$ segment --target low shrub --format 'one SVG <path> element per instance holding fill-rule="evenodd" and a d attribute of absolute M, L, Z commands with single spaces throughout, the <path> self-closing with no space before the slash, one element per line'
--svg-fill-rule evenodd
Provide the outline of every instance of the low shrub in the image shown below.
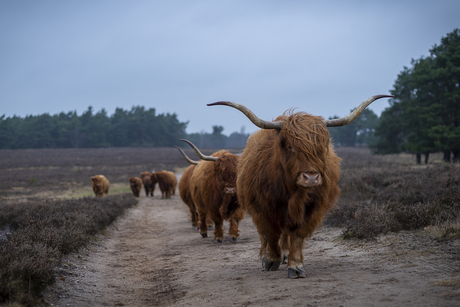
<path fill-rule="evenodd" d="M 38 200 L 20 204 L 0 206 L 0 227 L 9 230 L 0 241 L 0 302 L 17 302 L 29 306 L 34 305 L 40 298 L 41 291 L 55 280 L 53 268 L 62 256 L 78 249 L 90 241 L 92 236 L 109 225 L 128 208 L 136 205 L 137 201 L 131 194 L 125 194 L 97 198 L 91 197 L 74 200 Z"/>
<path fill-rule="evenodd" d="M 460 172 L 457 165 L 433 165 L 423 168 L 414 168 L 403 165 L 403 166 L 382 167 L 382 160 L 378 158 L 378 167 L 369 166 L 370 161 L 368 156 L 368 164 L 361 167 L 354 163 L 352 168 L 343 168 L 339 186 L 342 191 L 339 201 L 333 210 L 326 217 L 325 224 L 340 227 L 347 227 L 342 237 L 347 238 L 371 239 L 380 234 L 392 231 L 407 230 L 412 230 L 431 225 L 441 226 L 454 220 L 460 218 Z M 455 237 L 458 227 L 449 227 L 446 231 L 446 237 Z"/>

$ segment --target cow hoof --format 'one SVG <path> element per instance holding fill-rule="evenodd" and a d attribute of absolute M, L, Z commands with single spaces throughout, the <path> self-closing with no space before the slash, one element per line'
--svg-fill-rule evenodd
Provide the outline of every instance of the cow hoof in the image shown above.
<path fill-rule="evenodd" d="M 288 260 L 288 255 L 287 254 L 283 254 L 282 257 L 282 264 L 287 264 Z"/>
<path fill-rule="evenodd" d="M 218 243 L 223 243 L 224 241 L 223 237 L 222 239 L 216 239 L 215 242 Z"/>
<path fill-rule="evenodd" d="M 200 233 L 202 237 L 203 238 L 207 238 L 207 233 Z"/>
<path fill-rule="evenodd" d="M 228 238 L 229 242 L 234 243 L 238 242 L 237 241 L 237 238 L 229 237 Z"/>
<path fill-rule="evenodd" d="M 207 226 L 208 230 L 213 230 L 213 226 L 211 225 L 209 225 Z"/>
<path fill-rule="evenodd" d="M 279 267 L 281 263 L 281 260 L 273 261 L 269 261 L 268 258 L 264 258 L 262 261 L 262 264 L 266 271 L 276 271 Z"/>
<path fill-rule="evenodd" d="M 301 278 L 305 278 L 307 277 L 305 272 L 303 268 L 303 267 L 300 266 L 295 269 L 293 268 L 288 268 L 288 278 L 293 279 Z"/>

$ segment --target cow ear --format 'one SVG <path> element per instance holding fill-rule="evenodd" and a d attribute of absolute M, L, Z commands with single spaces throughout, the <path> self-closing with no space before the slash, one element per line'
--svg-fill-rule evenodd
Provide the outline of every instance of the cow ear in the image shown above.
<path fill-rule="evenodd" d="M 279 136 L 279 145 L 282 149 L 287 150 L 287 149 L 291 149 L 289 144 L 288 143 L 285 137 L 281 136 Z"/>

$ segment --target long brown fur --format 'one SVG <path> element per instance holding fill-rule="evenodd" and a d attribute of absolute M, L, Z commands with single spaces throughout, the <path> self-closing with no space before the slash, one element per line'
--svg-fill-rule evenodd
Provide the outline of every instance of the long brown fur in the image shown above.
<path fill-rule="evenodd" d="M 139 197 L 142 189 L 142 179 L 137 177 L 129 177 L 130 187 L 132 191 L 132 192 L 135 197 Z"/>
<path fill-rule="evenodd" d="M 109 190 L 110 184 L 107 178 L 103 175 L 96 175 L 92 177 L 91 176 L 93 190 L 95 194 L 96 197 L 104 197 L 108 194 Z"/>
<path fill-rule="evenodd" d="M 146 196 L 151 196 L 153 197 L 155 186 L 155 184 L 151 181 L 151 177 L 152 173 L 147 171 L 143 171 L 145 172 L 142 172 L 140 176 L 141 176 L 142 182 L 144 186 Z"/>
<path fill-rule="evenodd" d="M 229 236 L 234 243 L 239 235 L 238 224 L 244 217 L 244 210 L 238 201 L 236 194 L 231 195 L 224 192 L 226 188 L 236 188 L 236 168 L 239 157 L 224 150 L 213 153 L 212 157 L 217 157 L 217 161 L 203 161 L 196 165 L 193 171 L 190 182 L 190 187 L 192 198 L 198 214 L 200 223 L 200 232 L 203 237 L 207 237 L 207 232 L 206 219 L 209 215 L 215 224 L 215 229 L 214 234 L 217 241 L 222 242 L 224 237 L 223 225 L 223 221 L 227 219 L 230 223 Z"/>
<path fill-rule="evenodd" d="M 260 254 L 262 261 L 270 264 L 266 266 L 266 270 L 277 270 L 281 256 L 281 249 L 287 249 L 290 245 L 288 267 L 298 271 L 303 269 L 302 246 L 305 238 L 309 238 L 317 227 L 321 225 L 324 214 L 333 207 L 339 195 L 340 191 L 337 185 L 340 173 L 340 159 L 334 152 L 329 137 L 328 131 L 321 117 L 312 116 L 302 112 L 296 113 L 289 112 L 275 119 L 283 124 L 281 130 L 263 129 L 258 131 L 249 137 L 244 151 L 239 160 L 237 175 L 237 186 L 239 202 L 244 206 L 252 217 L 260 235 L 261 241 L 261 249 Z M 305 173 L 320 173 L 322 181 L 320 185 L 309 187 L 299 186 L 296 182 L 299 175 Z M 284 235 L 280 248 L 280 236 Z M 286 241 L 289 235 L 289 244 Z"/>
<path fill-rule="evenodd" d="M 191 219 L 193 227 L 197 225 L 197 215 L 195 205 L 193 202 L 191 195 L 190 188 L 190 182 L 191 176 L 195 167 L 195 165 L 190 165 L 183 173 L 179 182 L 179 193 L 182 200 L 188 207 L 190 211 L 190 212 Z"/>
<path fill-rule="evenodd" d="M 173 172 L 167 171 L 159 171 L 161 172 L 156 172 L 152 174 L 151 179 L 152 183 L 154 184 L 158 182 L 162 195 L 161 198 L 171 198 L 171 196 L 176 187 L 177 183 L 177 178 Z"/>

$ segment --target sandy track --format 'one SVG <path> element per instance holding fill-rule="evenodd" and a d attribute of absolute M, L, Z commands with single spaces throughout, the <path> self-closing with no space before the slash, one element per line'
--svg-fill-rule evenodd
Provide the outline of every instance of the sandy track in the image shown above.
<path fill-rule="evenodd" d="M 460 306 L 459 264 L 460 244 L 452 243 L 447 252 L 438 254 L 433 242 L 422 242 L 414 235 L 392 235 L 379 238 L 379 243 L 344 242 L 339 239 L 342 230 L 322 227 L 308 243 L 304 251 L 307 279 L 288 280 L 285 264 L 277 272 L 264 272 L 258 259 L 259 239 L 251 220 L 248 216 L 240 224 L 241 236 L 235 245 L 226 240 L 223 244 L 214 243 L 212 232 L 205 240 L 191 227 L 188 210 L 176 194 L 171 200 L 141 197 L 138 205 L 131 209 L 92 244 L 78 253 L 68 257 L 58 271 L 60 279 L 45 294 L 46 301 L 55 306 L 288 306 Z"/>

